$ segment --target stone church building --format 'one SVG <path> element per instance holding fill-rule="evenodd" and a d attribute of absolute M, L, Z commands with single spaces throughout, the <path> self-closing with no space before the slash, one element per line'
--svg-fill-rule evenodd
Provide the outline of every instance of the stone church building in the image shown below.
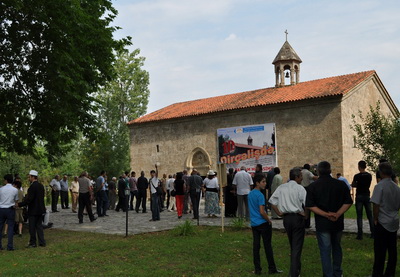
<path fill-rule="evenodd" d="M 129 122 L 130 138 L 131 168 L 137 172 L 143 170 L 147 173 L 158 163 L 160 173 L 171 174 L 184 169 L 190 170 L 196 167 L 203 176 L 210 169 L 216 170 L 218 158 L 217 129 L 239 126 L 269 123 L 275 123 L 276 128 L 275 133 L 277 144 L 277 161 L 285 180 L 288 176 L 289 169 L 295 166 L 301 166 L 305 163 L 315 164 L 323 160 L 330 161 L 333 173 L 341 172 L 350 182 L 357 169 L 357 163 L 362 157 L 360 151 L 354 147 L 354 133 L 351 129 L 352 117 L 360 110 L 366 113 L 371 105 L 375 107 L 376 103 L 380 101 L 382 113 L 398 117 L 399 112 L 375 71 L 368 71 L 303 82 L 300 82 L 300 67 L 301 59 L 286 40 L 273 62 L 276 79 L 275 87 L 266 88 L 207 98 L 173 104 Z M 285 84 L 285 78 L 290 82 Z"/>

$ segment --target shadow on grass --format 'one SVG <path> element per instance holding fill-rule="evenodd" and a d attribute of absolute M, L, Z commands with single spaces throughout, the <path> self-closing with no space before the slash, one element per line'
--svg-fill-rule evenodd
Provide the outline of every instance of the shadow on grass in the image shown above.
<path fill-rule="evenodd" d="M 49 229 L 45 231 L 47 247 L 43 248 L 25 249 L 30 236 L 25 231 L 22 238 L 16 237 L 15 242 L 16 252 L 0 251 L 0 276 L 253 276 L 252 249 L 252 234 L 249 228 L 238 229 L 228 226 L 223 234 L 218 227 L 196 226 L 184 222 L 183 233 L 188 233 L 188 229 L 193 228 L 194 232 L 190 235 L 177 235 L 175 230 L 137 235 L 126 237 L 115 235 L 67 231 L 55 229 Z M 345 234 L 342 239 L 344 276 L 366 276 L 370 275 L 373 262 L 373 240 L 367 239 L 360 241 L 355 240 L 354 235 Z M 316 239 L 314 235 L 306 235 L 304 244 L 302 258 L 302 277 L 313 277 L 322 275 L 318 248 Z M 286 234 L 274 230 L 272 240 L 275 260 L 278 267 L 285 272 L 280 276 L 288 276 L 290 255 L 289 244 Z M 261 249 L 261 262 L 265 272 L 268 267 L 263 249 Z M 3 245 L 7 242 L 3 238 Z"/>

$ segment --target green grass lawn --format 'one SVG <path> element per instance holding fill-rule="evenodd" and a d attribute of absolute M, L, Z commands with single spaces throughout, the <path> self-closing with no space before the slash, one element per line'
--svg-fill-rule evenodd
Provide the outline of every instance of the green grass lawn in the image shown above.
<path fill-rule="evenodd" d="M 252 237 L 251 230 L 247 228 L 238 231 L 228 228 L 223 234 L 218 227 L 195 227 L 196 233 L 190 236 L 178 236 L 175 230 L 137 235 L 125 238 L 121 236 L 67 231 L 54 229 L 44 231 L 48 246 L 44 248 L 25 249 L 29 236 L 26 232 L 22 238 L 15 237 L 16 252 L 0 251 L 0 276 L 252 276 Z M 370 238 L 360 241 L 354 240 L 354 235 L 344 235 L 342 243 L 344 256 L 343 260 L 344 276 L 366 276 L 370 274 L 373 261 L 373 242 Z M 313 277 L 322 275 L 318 249 L 315 235 L 307 235 L 305 241 L 302 258 L 302 277 L 307 276 Z M 289 268 L 289 252 L 287 236 L 276 230 L 273 234 L 273 244 L 274 254 L 277 266 L 285 272 L 280 276 L 287 276 Z M 267 266 L 263 248 L 262 253 L 262 265 L 266 273 Z M 3 245 L 7 242 L 3 238 Z"/>
<path fill-rule="evenodd" d="M 355 206 L 355 204 L 353 204 L 345 214 L 345 218 L 357 219 L 356 211 Z M 363 210 L 363 218 L 366 219 L 367 219 L 366 213 L 364 208 Z M 371 212 L 372 210 L 372 204 L 371 206 Z"/>
<path fill-rule="evenodd" d="M 355 204 L 353 204 L 345 214 L 345 218 L 356 219 L 357 219 L 356 209 L 355 208 Z M 366 220 L 367 220 L 367 216 L 364 207 L 363 209 L 363 219 Z M 372 211 L 372 204 L 371 206 L 371 213 Z M 399 214 L 400 216 L 400 211 Z"/>

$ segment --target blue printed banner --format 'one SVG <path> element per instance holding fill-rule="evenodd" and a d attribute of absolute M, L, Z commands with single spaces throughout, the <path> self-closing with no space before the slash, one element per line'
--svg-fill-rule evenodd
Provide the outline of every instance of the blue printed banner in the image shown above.
<path fill-rule="evenodd" d="M 264 131 L 264 127 L 262 124 L 261 126 L 257 126 L 243 127 L 238 128 L 234 130 L 234 133 L 247 133 L 260 131 Z"/>

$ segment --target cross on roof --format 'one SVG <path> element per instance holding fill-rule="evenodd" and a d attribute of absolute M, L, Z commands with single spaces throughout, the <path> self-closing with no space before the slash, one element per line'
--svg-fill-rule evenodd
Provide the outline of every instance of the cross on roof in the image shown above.
<path fill-rule="evenodd" d="M 286 29 L 284 33 L 286 34 L 286 40 L 287 42 L 288 31 Z"/>

